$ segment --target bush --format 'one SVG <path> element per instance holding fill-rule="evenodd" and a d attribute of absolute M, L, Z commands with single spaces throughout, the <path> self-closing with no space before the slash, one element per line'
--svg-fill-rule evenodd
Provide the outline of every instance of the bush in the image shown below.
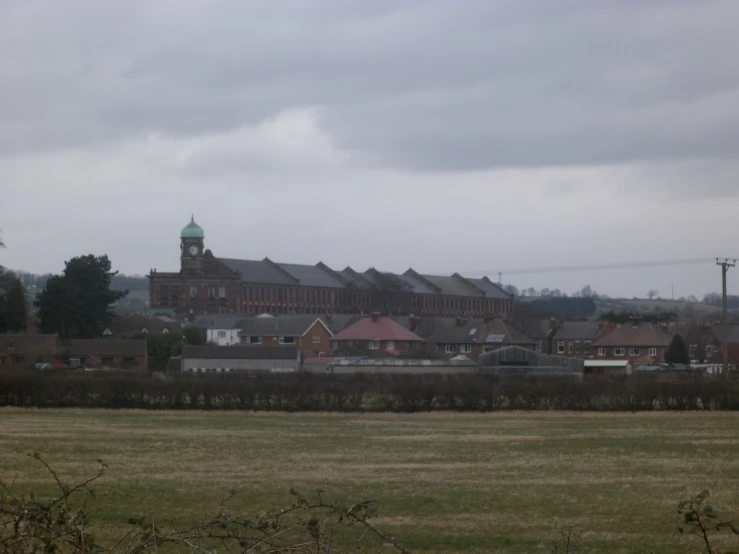
<path fill-rule="evenodd" d="M 524 410 L 625 411 L 680 410 L 739 410 L 739 381 L 735 375 L 731 378 L 684 374 L 615 376 L 606 378 L 595 376 L 577 377 L 474 374 L 464 375 L 420 375 L 398 374 L 370 375 L 324 375 L 304 373 L 216 374 L 164 374 L 78 371 L 54 372 L 17 371 L 0 373 L 0 405 L 24 407 L 54 408 L 67 407 L 104 408 L 290 411 L 333 411 L 342 412 L 375 411 L 413 412 L 440 410 L 469 411 Z"/>

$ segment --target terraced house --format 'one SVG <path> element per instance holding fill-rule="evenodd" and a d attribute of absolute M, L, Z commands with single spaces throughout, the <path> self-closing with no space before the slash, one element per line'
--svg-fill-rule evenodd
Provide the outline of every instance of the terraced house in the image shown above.
<path fill-rule="evenodd" d="M 450 276 L 424 275 L 410 269 L 400 275 L 371 268 L 361 273 L 349 267 L 342 270 L 335 270 L 320 262 L 313 265 L 274 262 L 268 258 L 253 260 L 216 257 L 211 251 L 205 249 L 205 232 L 193 219 L 180 233 L 180 270 L 176 272 L 160 272 L 154 269 L 149 273 L 151 309 L 169 308 L 183 314 L 196 315 L 241 313 L 249 315 L 268 314 L 366 314 L 377 312 L 384 314 L 479 318 L 492 315 L 506 319 L 512 311 L 514 297 L 486 277 L 466 278 L 456 273 Z"/>

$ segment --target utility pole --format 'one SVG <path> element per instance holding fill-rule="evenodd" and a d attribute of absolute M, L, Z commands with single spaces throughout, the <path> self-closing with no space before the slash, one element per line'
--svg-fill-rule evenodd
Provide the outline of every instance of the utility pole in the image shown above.
<path fill-rule="evenodd" d="M 728 308 L 727 295 L 727 280 L 726 280 L 728 269 L 736 265 L 736 259 L 720 258 L 716 258 L 716 264 L 721 267 L 722 275 L 722 325 L 724 326 L 724 330 L 726 331 L 727 321 L 727 312 Z M 729 347 L 728 342 L 728 335 L 727 333 L 723 346 L 723 373 L 728 379 L 728 351 Z"/>

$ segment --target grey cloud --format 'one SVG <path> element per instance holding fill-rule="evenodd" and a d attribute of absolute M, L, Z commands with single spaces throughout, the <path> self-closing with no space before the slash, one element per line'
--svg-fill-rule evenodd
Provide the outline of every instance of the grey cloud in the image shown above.
<path fill-rule="evenodd" d="M 225 131 L 256 124 L 286 110 L 313 106 L 321 108 L 322 121 L 338 148 L 355 152 L 378 164 L 433 171 L 461 171 L 514 166 L 581 165 L 689 158 L 731 158 L 739 138 L 739 72 L 730 55 L 736 48 L 734 23 L 739 17 L 739 4 L 723 2 L 493 2 L 482 0 L 454 3 L 443 0 L 415 2 L 315 0 L 308 2 L 188 2 L 141 4 L 120 1 L 104 4 L 79 1 L 40 8 L 24 1 L 4 5 L 0 44 L 6 54 L 0 62 L 0 153 L 24 152 L 121 140 L 159 131 L 184 136 Z"/>

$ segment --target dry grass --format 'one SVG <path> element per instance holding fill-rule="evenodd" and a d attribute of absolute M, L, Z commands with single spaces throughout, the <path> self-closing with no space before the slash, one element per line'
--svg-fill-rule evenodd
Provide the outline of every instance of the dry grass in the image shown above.
<path fill-rule="evenodd" d="M 323 487 L 331 497 L 349 501 L 375 498 L 381 510 L 377 522 L 417 552 L 550 552 L 561 530 L 572 527 L 582 534 L 581 552 L 690 552 L 690 541 L 677 535 L 675 506 L 679 498 L 707 487 L 714 492 L 716 506 L 739 512 L 739 414 L 712 413 L 618 414 L 533 413 L 376 415 L 306 414 L 246 414 L 227 412 L 54 411 L 4 409 L 0 411 L 0 478 L 21 489 L 48 489 L 48 480 L 41 468 L 29 463 L 26 453 L 41 452 L 70 481 L 91 474 L 99 457 L 109 464 L 109 472 L 97 489 L 100 500 L 93 505 L 104 534 L 114 535 L 129 516 L 148 514 L 176 524 L 185 522 L 215 505 L 228 488 L 243 490 L 234 508 L 250 513 L 288 503 L 287 492 L 292 486 L 306 492 Z"/>

